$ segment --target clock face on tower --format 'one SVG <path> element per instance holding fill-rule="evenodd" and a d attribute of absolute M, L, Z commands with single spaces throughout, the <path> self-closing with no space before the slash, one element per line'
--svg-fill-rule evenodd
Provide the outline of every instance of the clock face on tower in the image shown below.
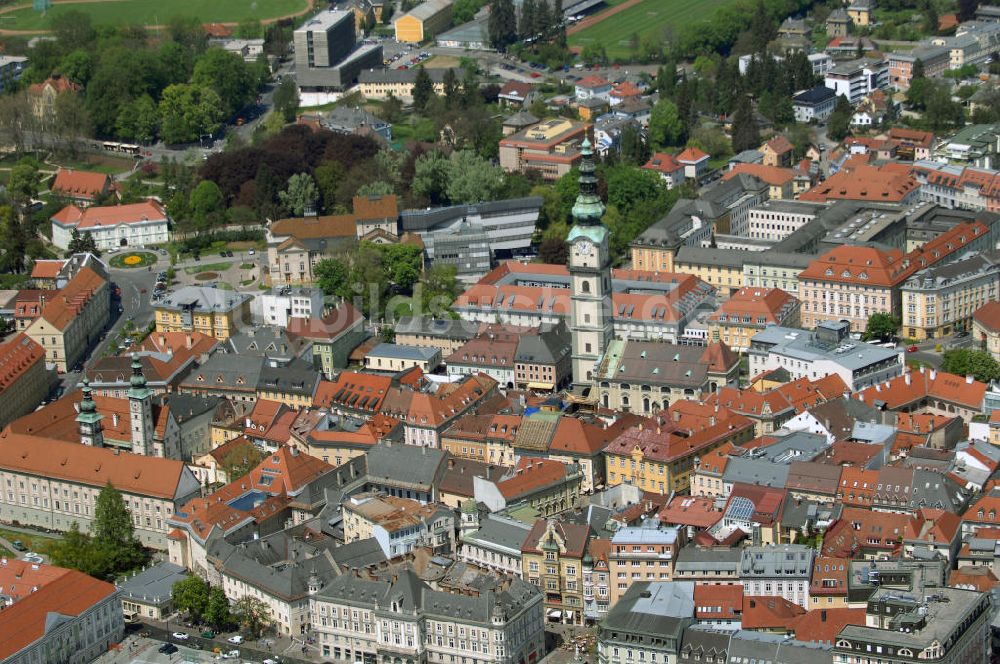
<path fill-rule="evenodd" d="M 583 240 L 577 245 L 580 255 L 585 256 L 590 256 L 593 250 L 593 246 L 591 242 L 586 240 Z"/>

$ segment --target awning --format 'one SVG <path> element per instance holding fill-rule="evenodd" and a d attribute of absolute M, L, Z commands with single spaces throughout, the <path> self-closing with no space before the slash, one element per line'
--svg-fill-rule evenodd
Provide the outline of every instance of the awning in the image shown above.
<path fill-rule="evenodd" d="M 574 612 L 572 611 L 566 611 L 566 619 L 571 621 L 574 617 Z"/>
<path fill-rule="evenodd" d="M 528 389 L 539 390 L 552 390 L 552 385 L 548 383 L 530 382 L 526 384 Z"/>
<path fill-rule="evenodd" d="M 555 618 L 557 619 L 561 618 L 562 614 L 561 610 L 552 609 L 547 612 L 547 617 L 551 618 Z"/>

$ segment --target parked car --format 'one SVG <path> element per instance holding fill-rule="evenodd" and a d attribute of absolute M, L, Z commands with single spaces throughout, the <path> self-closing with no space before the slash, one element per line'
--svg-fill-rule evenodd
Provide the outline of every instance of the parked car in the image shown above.
<path fill-rule="evenodd" d="M 954 338 L 963 338 L 969 336 L 969 332 L 965 330 L 960 330 L 962 331 L 959 331 L 954 334 Z"/>
<path fill-rule="evenodd" d="M 15 540 L 11 542 L 14 549 L 20 552 L 27 551 L 28 549 L 21 540 Z"/>
<path fill-rule="evenodd" d="M 915 345 L 910 345 L 912 346 L 908 347 L 907 351 L 911 353 L 914 353 L 919 351 L 919 347 Z"/>
<path fill-rule="evenodd" d="M 212 639 L 216 636 L 215 635 L 214 631 L 210 630 L 206 630 L 201 633 L 201 637 L 204 638 L 208 639 Z"/>
<path fill-rule="evenodd" d="M 226 639 L 228 642 L 237 645 L 242 644 L 243 640 L 242 636 L 237 634 Z"/>
<path fill-rule="evenodd" d="M 174 639 L 179 640 L 188 640 L 189 636 L 188 634 L 180 632 L 173 632 L 171 635 Z"/>
<path fill-rule="evenodd" d="M 223 659 L 238 659 L 240 656 L 240 650 L 231 650 L 222 654 L 221 657 Z"/>
<path fill-rule="evenodd" d="M 157 650 L 163 654 L 172 654 L 178 652 L 177 646 L 171 643 L 165 643 Z"/>

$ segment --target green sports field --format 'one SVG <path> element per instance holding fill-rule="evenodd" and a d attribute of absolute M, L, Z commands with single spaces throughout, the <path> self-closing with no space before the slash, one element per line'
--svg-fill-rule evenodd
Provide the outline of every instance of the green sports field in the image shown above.
<path fill-rule="evenodd" d="M 78 2 L 56 3 L 44 14 L 36 12 L 30 5 L 10 12 L 0 13 L 0 28 L 10 30 L 46 30 L 52 17 L 68 11 L 80 11 L 91 15 L 94 25 L 164 25 L 175 15 L 194 16 L 204 23 L 219 22 L 238 22 L 255 19 L 263 20 L 297 13 L 306 9 L 309 0 L 213 0 L 209 2 L 196 2 L 192 0 L 96 0 L 92 2 Z"/>
<path fill-rule="evenodd" d="M 710 18 L 716 9 L 732 2 L 734 0 L 644 0 L 639 3 L 569 37 L 569 45 L 581 48 L 591 44 L 598 43 L 604 46 L 609 58 L 622 58 L 631 54 L 632 35 L 638 34 L 640 41 L 651 35 L 661 39 L 663 29 L 669 25 L 676 28 Z"/>

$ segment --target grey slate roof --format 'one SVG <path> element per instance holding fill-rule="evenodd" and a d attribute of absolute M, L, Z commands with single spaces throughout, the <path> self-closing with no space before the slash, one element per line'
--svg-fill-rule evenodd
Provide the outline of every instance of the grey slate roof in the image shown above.
<path fill-rule="evenodd" d="M 173 310 L 180 310 L 190 307 L 199 312 L 227 312 L 252 299 L 251 295 L 235 291 L 199 286 L 185 286 L 167 294 L 156 307 Z"/>
<path fill-rule="evenodd" d="M 446 619 L 455 619 L 489 625 L 492 610 L 496 604 L 500 605 L 508 616 L 516 615 L 523 609 L 525 604 L 539 595 L 540 589 L 516 577 L 512 578 L 508 587 L 500 592 L 489 591 L 477 596 L 472 596 L 433 590 L 410 569 L 402 569 L 393 581 L 371 580 L 348 574 L 337 577 L 318 593 L 317 597 L 342 602 L 370 606 L 375 603 L 382 607 L 388 607 L 397 602 L 402 613 L 422 612 L 425 616 Z"/>
<path fill-rule="evenodd" d="M 408 316 L 399 319 L 394 328 L 396 334 L 418 334 L 449 339 L 464 340 L 470 340 L 476 336 L 479 325 L 470 323 L 460 319 L 439 319 L 423 316 Z"/>
<path fill-rule="evenodd" d="M 221 397 L 210 396 L 206 397 L 196 395 L 180 394 L 174 393 L 169 396 L 168 401 L 170 416 L 179 422 L 184 422 L 193 418 L 214 410 L 222 400 Z"/>
<path fill-rule="evenodd" d="M 171 600 L 173 584 L 188 577 L 189 573 L 185 568 L 167 561 L 161 561 L 127 577 L 116 584 L 124 597 L 151 604 L 161 604 Z"/>
<path fill-rule="evenodd" d="M 440 353 L 439 349 L 387 343 L 380 343 L 371 350 L 367 355 L 407 360 L 418 361 L 430 361 Z"/>
<path fill-rule="evenodd" d="M 514 360 L 520 362 L 542 364 L 555 364 L 568 355 L 571 349 L 571 337 L 568 329 L 564 323 L 560 322 L 559 324 L 538 334 L 523 335 L 519 338 Z"/>
<path fill-rule="evenodd" d="M 521 547 L 531 530 L 531 526 L 523 522 L 498 515 L 487 515 L 481 521 L 479 529 L 465 535 L 464 539 L 475 543 L 486 548 L 503 549 L 520 553 Z"/>
<path fill-rule="evenodd" d="M 813 333 L 799 329 L 776 326 L 769 326 L 752 337 L 752 344 L 767 344 L 773 346 L 770 351 L 805 362 L 813 362 L 824 359 L 833 361 L 849 370 L 857 370 L 879 362 L 887 361 L 899 355 L 899 351 L 848 339 L 843 339 L 838 346 L 828 347 L 817 343 Z"/>
<path fill-rule="evenodd" d="M 684 628 L 692 622 L 695 610 L 694 597 L 694 583 L 687 581 L 670 582 L 635 582 L 610 610 L 601 624 L 602 631 L 625 632 L 629 643 L 643 644 L 672 635 L 679 639 Z"/>
<path fill-rule="evenodd" d="M 733 572 L 738 571 L 742 553 L 740 548 L 717 547 L 705 548 L 690 544 L 679 550 L 675 567 L 679 571 L 717 571 L 721 570 Z"/>
<path fill-rule="evenodd" d="M 424 487 L 429 490 L 435 485 L 444 464 L 446 453 L 439 449 L 408 445 L 391 445 L 382 443 L 374 446 L 366 453 L 368 475 L 370 480 L 376 483 L 386 479 Z"/>
<path fill-rule="evenodd" d="M 830 646 L 811 642 L 796 641 L 779 634 L 739 630 L 730 638 L 728 662 L 743 661 L 770 662 L 774 664 L 820 664 L 832 662 L 832 650 Z"/>
<path fill-rule="evenodd" d="M 262 360 L 244 357 L 239 355 L 220 353 L 214 353 L 204 364 L 193 370 L 181 384 L 181 387 L 202 390 L 210 390 L 230 388 L 236 388 L 254 391 L 258 383 L 263 364 Z M 204 376 L 203 382 L 198 380 L 198 376 Z"/>

